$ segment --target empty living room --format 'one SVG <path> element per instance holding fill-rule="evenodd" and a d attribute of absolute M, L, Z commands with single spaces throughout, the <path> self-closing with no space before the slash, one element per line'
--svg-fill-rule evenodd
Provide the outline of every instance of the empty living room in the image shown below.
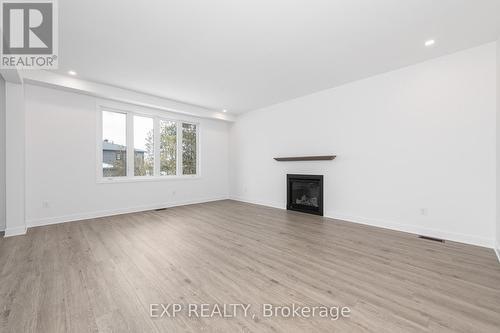
<path fill-rule="evenodd" d="M 0 333 L 161 332 L 474 332 L 500 333 L 500 0 L 174 0 L 152 1 L 120 0 L 0 0 Z"/>

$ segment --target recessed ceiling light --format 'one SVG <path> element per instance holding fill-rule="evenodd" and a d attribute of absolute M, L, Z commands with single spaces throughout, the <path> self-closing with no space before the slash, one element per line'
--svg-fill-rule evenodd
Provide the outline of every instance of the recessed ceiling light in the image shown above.
<path fill-rule="evenodd" d="M 77 74 L 75 71 L 71 70 L 67 72 L 69 73 L 67 74 L 74 76 L 78 75 Z"/>
<path fill-rule="evenodd" d="M 430 47 L 434 45 L 435 44 L 435 40 L 431 39 L 432 40 L 428 40 L 425 42 L 425 46 L 427 47 Z"/>
<path fill-rule="evenodd" d="M 225 109 L 223 109 L 222 112 L 226 113 L 228 111 Z"/>

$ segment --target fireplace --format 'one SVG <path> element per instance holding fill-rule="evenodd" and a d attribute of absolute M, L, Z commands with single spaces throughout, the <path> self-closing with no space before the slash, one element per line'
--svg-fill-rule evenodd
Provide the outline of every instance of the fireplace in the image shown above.
<path fill-rule="evenodd" d="M 287 209 L 301 212 L 323 216 L 323 175 L 309 175 L 287 174 Z"/>

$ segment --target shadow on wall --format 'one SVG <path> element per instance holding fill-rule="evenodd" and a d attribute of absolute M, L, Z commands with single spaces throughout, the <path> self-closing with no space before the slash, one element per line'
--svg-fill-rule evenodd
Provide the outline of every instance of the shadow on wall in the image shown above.
<path fill-rule="evenodd" d="M 4 79 L 0 75 L 0 231 L 5 231 L 5 202 L 6 198 L 5 187 L 5 159 L 6 149 L 5 145 L 6 119 L 6 102 L 5 83 Z"/>

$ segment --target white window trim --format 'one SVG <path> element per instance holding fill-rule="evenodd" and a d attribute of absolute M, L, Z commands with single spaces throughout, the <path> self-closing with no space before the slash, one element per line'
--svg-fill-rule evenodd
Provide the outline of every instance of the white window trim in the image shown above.
<path fill-rule="evenodd" d="M 142 108 L 138 111 L 123 107 L 110 106 L 103 104 L 98 104 L 96 109 L 97 117 L 96 135 L 97 139 L 96 150 L 97 161 L 96 166 L 96 183 L 116 183 L 181 180 L 201 179 L 201 154 L 200 150 L 201 144 L 200 123 L 195 121 L 180 118 L 165 116 L 157 111 L 148 111 Z M 102 168 L 103 158 L 102 152 L 103 146 L 102 129 L 102 117 L 103 111 L 113 112 L 126 114 L 127 118 L 126 122 L 127 168 L 127 175 L 122 177 L 104 177 Z M 134 116 L 148 117 L 153 119 L 154 137 L 154 176 L 134 176 L 134 135 L 133 120 Z M 177 146 L 176 175 L 170 175 L 160 176 L 160 138 L 160 120 L 174 122 L 177 124 Z M 197 173 L 194 175 L 182 175 L 182 123 L 184 123 L 196 125 L 196 150 L 197 154 L 196 159 L 196 169 Z"/>

